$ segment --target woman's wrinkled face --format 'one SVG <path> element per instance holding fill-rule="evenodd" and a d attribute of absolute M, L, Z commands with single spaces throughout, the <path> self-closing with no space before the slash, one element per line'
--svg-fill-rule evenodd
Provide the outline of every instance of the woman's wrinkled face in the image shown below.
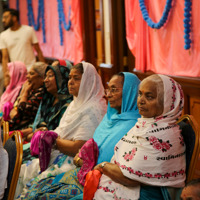
<path fill-rule="evenodd" d="M 54 73 L 52 69 L 48 70 L 45 76 L 44 82 L 45 84 L 45 88 L 46 86 L 47 91 L 53 95 L 57 93 L 57 89 L 56 78 Z"/>
<path fill-rule="evenodd" d="M 72 69 L 70 72 L 69 76 L 68 87 L 69 93 L 74 96 L 77 97 L 78 95 L 79 90 L 81 82 L 82 74 L 79 70 L 75 69 Z"/>
<path fill-rule="evenodd" d="M 137 103 L 138 108 L 140 113 L 142 117 L 147 118 L 151 118 L 159 116 L 163 113 L 163 105 L 160 105 L 158 97 L 158 93 L 157 84 L 151 80 L 145 80 L 141 82 L 139 89 Z"/>
<path fill-rule="evenodd" d="M 109 88 L 105 90 L 106 96 L 107 97 L 110 104 L 110 107 L 113 108 L 117 109 L 119 112 L 120 114 L 121 112 L 122 99 L 123 83 L 123 78 L 119 76 L 114 76 L 109 82 L 108 87 Z"/>
<path fill-rule="evenodd" d="M 28 71 L 27 78 L 28 82 L 32 85 L 32 89 L 37 89 L 43 85 L 43 78 L 35 71 L 33 67 L 32 66 L 29 72 Z"/>

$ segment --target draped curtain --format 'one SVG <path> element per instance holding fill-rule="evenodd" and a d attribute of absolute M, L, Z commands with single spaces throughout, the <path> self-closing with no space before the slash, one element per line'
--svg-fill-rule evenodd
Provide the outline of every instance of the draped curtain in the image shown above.
<path fill-rule="evenodd" d="M 139 5 L 139 0 L 125 0 L 126 30 L 126 38 L 130 49 L 136 60 L 135 66 L 136 70 L 140 70 L 143 72 L 148 71 L 152 71 L 156 73 L 171 75 L 195 77 L 200 77 L 200 30 L 199 26 L 200 16 L 200 0 L 192 0 L 192 20 L 191 27 L 192 31 L 191 36 L 192 42 L 190 50 L 185 50 L 184 47 L 184 0 L 173 0 L 173 6 L 170 12 L 168 20 L 164 26 L 160 29 L 151 29 L 143 19 L 141 11 Z M 166 2 L 166 0 L 156 0 L 150 1 L 146 0 L 145 2 L 149 15 L 154 22 L 158 22 L 162 15 Z"/>
<path fill-rule="evenodd" d="M 62 47 L 60 44 L 59 21 L 58 9 L 57 4 L 57 0 L 44 0 L 45 23 L 46 37 L 46 43 L 43 43 L 43 38 L 41 25 L 39 31 L 36 31 L 36 34 L 39 41 L 40 46 L 45 57 L 49 57 L 61 59 L 67 59 L 75 63 L 75 64 L 79 62 L 83 59 L 83 43 L 82 38 L 81 21 L 81 17 L 80 0 L 63 0 L 63 4 L 66 21 L 68 24 L 68 18 L 69 6 L 71 6 L 71 13 L 70 17 L 72 25 L 70 31 L 66 31 L 63 27 L 63 30 L 62 28 L 64 41 Z M 19 0 L 20 22 L 24 24 L 28 25 L 28 19 L 27 0 Z M 38 0 L 32 0 L 32 4 L 34 16 L 36 21 L 38 13 Z M 16 0 L 9 0 L 9 8 L 16 8 Z"/>

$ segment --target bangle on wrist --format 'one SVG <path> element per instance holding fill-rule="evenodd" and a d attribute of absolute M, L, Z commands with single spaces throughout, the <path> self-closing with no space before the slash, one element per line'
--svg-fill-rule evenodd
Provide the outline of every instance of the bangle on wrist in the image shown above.
<path fill-rule="evenodd" d="M 78 167 L 80 167 L 79 163 L 78 163 L 80 159 L 80 157 L 78 157 L 75 162 L 75 165 Z"/>
<path fill-rule="evenodd" d="M 105 168 L 103 167 L 109 162 L 105 162 L 101 163 L 101 168 Z"/>
<path fill-rule="evenodd" d="M 46 127 L 42 127 L 42 131 L 47 131 L 47 128 Z"/>
<path fill-rule="evenodd" d="M 101 172 L 103 175 L 103 169 L 106 164 L 108 164 L 108 162 L 104 162 L 100 164 L 101 168 Z"/>

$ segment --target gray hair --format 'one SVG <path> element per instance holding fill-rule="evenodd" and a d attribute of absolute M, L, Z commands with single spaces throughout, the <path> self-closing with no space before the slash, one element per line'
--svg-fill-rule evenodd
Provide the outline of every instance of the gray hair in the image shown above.
<path fill-rule="evenodd" d="M 71 68 L 71 70 L 74 69 L 78 70 L 82 75 L 84 72 L 83 64 L 81 63 L 79 63 L 75 65 Z"/>
<path fill-rule="evenodd" d="M 157 89 L 158 103 L 162 106 L 164 107 L 164 85 L 162 79 L 158 76 L 160 75 L 154 74 L 150 76 L 144 79 L 146 80 L 150 80 L 156 84 L 157 85 Z"/>
<path fill-rule="evenodd" d="M 122 78 L 122 82 L 121 83 L 123 87 L 124 81 L 124 76 L 123 72 L 118 72 L 120 73 L 115 74 L 110 78 L 112 79 L 114 77 L 121 77 Z"/>
<path fill-rule="evenodd" d="M 35 62 L 32 66 L 32 67 L 39 75 L 40 76 L 43 78 L 45 77 L 45 71 L 48 65 L 46 63 L 42 62 Z"/>

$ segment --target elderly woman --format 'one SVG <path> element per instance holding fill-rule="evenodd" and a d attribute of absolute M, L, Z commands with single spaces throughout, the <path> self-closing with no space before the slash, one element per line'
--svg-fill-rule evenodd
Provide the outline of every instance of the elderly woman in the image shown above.
<path fill-rule="evenodd" d="M 34 133 L 40 130 L 53 130 L 57 128 L 59 124 L 61 118 L 69 104 L 72 100 L 73 97 L 69 93 L 67 85 L 69 78 L 69 67 L 68 69 L 69 63 L 67 67 L 63 66 L 48 66 L 46 70 L 45 75 L 44 83 L 45 85 L 43 98 L 41 102 L 36 116 L 33 124 L 28 128 L 21 130 L 26 141 L 30 141 Z M 27 144 L 22 147 L 24 148 L 23 155 L 23 163 L 25 163 L 29 160 L 31 160 L 35 158 L 36 157 L 31 156 L 30 149 L 30 143 Z"/>
<path fill-rule="evenodd" d="M 73 95 L 74 99 L 70 104 L 67 109 L 62 118 L 58 127 L 53 131 L 59 135 L 55 143 L 57 151 L 56 149 L 51 152 L 50 167 L 38 176 L 38 180 L 50 175 L 54 175 L 75 168 L 75 166 L 73 163 L 73 158 L 85 142 L 92 137 L 96 128 L 99 124 L 105 114 L 107 108 L 105 99 L 103 98 L 104 94 L 104 90 L 101 79 L 93 65 L 89 63 L 84 62 L 76 65 L 71 69 L 69 77 L 68 85 L 69 93 Z M 22 165 L 19 180 L 19 186 L 24 187 L 27 182 L 32 178 L 37 176 L 39 172 L 39 162 L 36 158 L 27 168 L 26 165 Z M 21 193 L 21 189 L 18 187 L 16 191 L 19 195 Z M 55 162 L 52 164 L 53 160 Z"/>
<path fill-rule="evenodd" d="M 43 82 L 45 71 L 47 66 L 45 63 L 41 62 L 36 62 L 31 68 L 27 76 L 27 81 L 24 83 L 21 91 L 17 101 L 15 102 L 14 107 L 11 111 L 10 114 L 11 119 L 9 122 L 10 130 L 22 129 L 33 123 L 36 114 L 41 100 L 43 96 Z"/>
<path fill-rule="evenodd" d="M 33 125 L 29 128 L 22 130 L 24 138 L 25 137 L 27 137 L 31 138 L 33 134 L 33 132 L 35 132 L 39 130 L 53 130 L 57 128 L 59 124 L 61 118 L 70 102 L 72 101 L 72 95 L 70 95 L 68 89 L 67 85 L 69 78 L 69 63 L 67 67 L 63 66 L 48 66 L 45 72 L 44 84 L 45 84 L 43 99 L 42 98 L 41 104 L 39 108 Z"/>
<path fill-rule="evenodd" d="M 26 80 L 27 72 L 27 70 L 25 64 L 19 61 L 15 61 L 17 62 L 12 62 L 8 63 L 8 67 L 10 75 L 10 79 L 9 84 L 6 88 L 6 89 L 2 95 L 0 101 L 0 111 L 3 111 L 3 106 L 6 102 L 10 102 L 10 103 L 14 104 L 15 101 L 17 97 L 18 96 L 22 86 Z"/>
<path fill-rule="evenodd" d="M 7 186 L 7 182 L 8 166 L 8 155 L 5 149 L 3 148 L 1 134 L 1 128 L 0 130 L 0 164 L 1 162 L 0 167 L 0 181 L 1 179 L 0 186 L 0 199 L 3 199 L 5 189 Z"/>
<path fill-rule="evenodd" d="M 167 194 L 164 186 L 175 187 L 183 187 L 185 179 L 185 147 L 179 126 L 175 122 L 181 114 L 184 102 L 183 93 L 179 84 L 169 77 L 162 75 L 153 75 L 141 81 L 141 86 L 140 84 L 137 105 L 138 103 L 139 112 L 142 116 L 135 125 L 115 146 L 115 152 L 111 162 L 102 162 L 94 168 L 98 170 L 103 174 L 94 197 L 95 200 L 100 199 L 165 199 L 164 194 Z"/>
<path fill-rule="evenodd" d="M 107 112 L 102 121 L 99 125 L 95 131 L 93 138 L 96 143 L 98 147 L 99 155 L 95 155 L 96 148 L 90 148 L 90 140 L 86 142 L 74 159 L 76 165 L 81 166 L 82 164 L 82 168 L 77 168 L 66 173 L 61 174 L 57 176 L 50 177 L 42 180 L 38 183 L 37 181 L 32 182 L 30 189 L 24 194 L 20 197 L 25 196 L 29 199 L 33 199 L 42 198 L 49 199 L 52 194 L 55 199 L 63 198 L 68 199 L 79 194 L 83 192 L 83 186 L 78 182 L 77 177 L 78 172 L 79 180 L 82 184 L 84 181 L 84 176 L 88 171 L 88 169 L 92 168 L 96 163 L 100 163 L 103 161 L 110 161 L 114 153 L 114 147 L 124 134 L 126 134 L 136 122 L 138 117 L 140 117 L 137 107 L 137 99 L 138 87 L 140 82 L 138 78 L 133 74 L 124 72 L 113 76 L 109 82 L 108 87 L 105 91 L 108 99 L 108 105 Z M 91 162 L 93 154 L 94 156 L 93 166 L 89 166 Z M 79 156 L 80 155 L 84 154 L 83 161 Z M 96 145 L 93 142 L 92 146 Z M 89 156 L 88 160 L 85 159 Z M 85 154 L 88 152 L 88 155 Z M 73 193 L 71 192 L 73 189 Z"/>

